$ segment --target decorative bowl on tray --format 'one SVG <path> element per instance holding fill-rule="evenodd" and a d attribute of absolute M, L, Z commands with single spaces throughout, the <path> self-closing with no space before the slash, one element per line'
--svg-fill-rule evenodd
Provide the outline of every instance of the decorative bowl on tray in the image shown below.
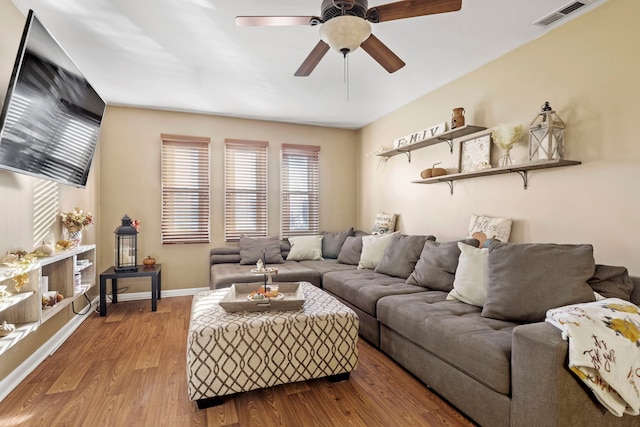
<path fill-rule="evenodd" d="M 302 288 L 298 282 L 292 283 L 278 283 L 278 295 L 267 297 L 264 292 L 263 283 L 238 283 L 232 285 L 227 293 L 219 302 L 220 306 L 227 312 L 254 311 L 292 311 L 299 310 L 304 303 L 305 297 Z M 263 295 L 256 299 L 255 295 Z"/>

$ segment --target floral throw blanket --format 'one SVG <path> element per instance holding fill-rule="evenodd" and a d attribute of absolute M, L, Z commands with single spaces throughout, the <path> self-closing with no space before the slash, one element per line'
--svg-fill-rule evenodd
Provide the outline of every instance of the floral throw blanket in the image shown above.
<path fill-rule="evenodd" d="M 572 305 L 549 310 L 545 320 L 561 330 L 563 339 L 569 340 L 569 367 L 594 393 L 597 398 L 610 412 L 619 417 L 626 413 L 633 415 L 640 415 L 640 308 L 630 302 L 615 298 L 610 298 L 590 303 Z"/>

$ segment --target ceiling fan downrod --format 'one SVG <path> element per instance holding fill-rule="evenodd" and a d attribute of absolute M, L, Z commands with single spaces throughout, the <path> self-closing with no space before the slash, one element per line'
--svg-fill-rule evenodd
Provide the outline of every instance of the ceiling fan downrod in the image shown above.
<path fill-rule="evenodd" d="M 336 8 L 340 9 L 343 13 L 343 14 L 348 10 L 352 9 L 353 8 L 355 4 L 355 0 L 333 0 L 333 4 Z"/>

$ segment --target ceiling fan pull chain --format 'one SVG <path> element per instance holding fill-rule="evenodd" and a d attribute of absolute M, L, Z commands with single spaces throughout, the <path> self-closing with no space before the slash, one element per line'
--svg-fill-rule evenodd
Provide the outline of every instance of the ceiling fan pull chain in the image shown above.
<path fill-rule="evenodd" d="M 343 72 L 344 76 L 344 83 L 346 86 L 346 100 L 349 101 L 349 60 L 347 54 L 348 53 L 343 53 L 344 68 Z"/>

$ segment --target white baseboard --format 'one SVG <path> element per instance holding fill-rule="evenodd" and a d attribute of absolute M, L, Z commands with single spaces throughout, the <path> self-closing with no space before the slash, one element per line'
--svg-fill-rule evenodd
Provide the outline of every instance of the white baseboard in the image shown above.
<path fill-rule="evenodd" d="M 68 322 L 49 339 L 46 343 L 41 346 L 22 363 L 0 382 L 0 402 L 49 356 L 55 352 L 81 324 L 88 317 L 83 315 L 77 315 Z M 91 301 L 93 306 L 97 306 L 100 297 L 97 297 Z"/>
<path fill-rule="evenodd" d="M 65 324 L 59 331 L 33 353 L 21 364 L 6 377 L 0 381 L 0 402 L 49 356 L 55 352 L 71 335 L 88 316 L 78 315 Z M 209 290 L 209 286 L 200 288 L 194 288 L 162 291 L 162 297 L 190 296 L 200 292 Z M 137 293 L 126 293 L 118 294 L 118 301 L 126 301 L 151 299 L 150 292 L 139 292 Z M 99 296 L 90 302 L 95 308 L 99 303 Z"/>
<path fill-rule="evenodd" d="M 168 297 L 189 296 L 197 294 L 197 293 L 210 290 L 210 287 L 204 287 L 200 288 L 194 288 L 171 290 L 162 290 L 161 293 L 163 298 Z M 125 301 L 142 300 L 151 299 L 151 294 L 149 290 L 145 292 L 127 293 L 128 292 L 118 293 L 118 301 Z M 109 292 L 107 295 L 109 296 Z"/>

